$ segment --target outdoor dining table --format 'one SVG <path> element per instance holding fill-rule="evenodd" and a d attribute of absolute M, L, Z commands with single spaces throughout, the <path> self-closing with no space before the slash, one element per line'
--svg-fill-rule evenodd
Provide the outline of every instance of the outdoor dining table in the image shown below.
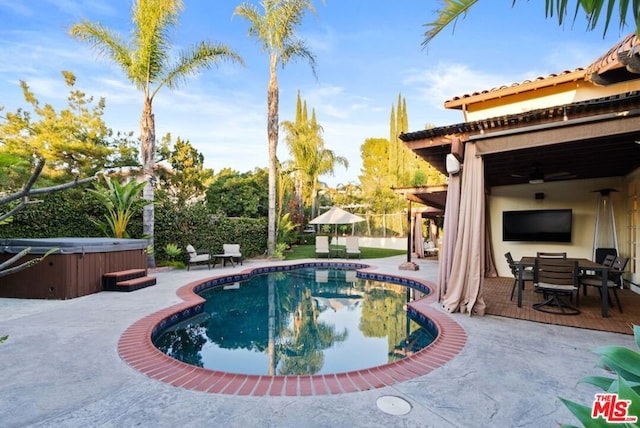
<path fill-rule="evenodd" d="M 577 260 L 580 271 L 594 271 L 599 273 L 602 278 L 602 294 L 601 292 L 602 314 L 603 317 L 608 317 L 608 272 L 609 268 L 586 258 L 567 258 L 567 260 Z M 518 272 L 518 283 L 517 306 L 521 308 L 522 304 L 523 277 L 522 273 L 526 267 L 531 267 L 535 266 L 535 261 L 536 257 L 528 256 L 524 256 L 516 263 Z"/>

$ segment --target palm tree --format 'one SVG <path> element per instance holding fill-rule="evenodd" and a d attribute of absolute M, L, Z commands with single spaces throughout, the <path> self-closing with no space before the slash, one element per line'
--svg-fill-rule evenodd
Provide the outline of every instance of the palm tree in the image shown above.
<path fill-rule="evenodd" d="M 269 190 L 268 201 L 268 237 L 267 248 L 269 256 L 273 256 L 276 244 L 276 203 L 277 169 L 277 148 L 279 125 L 278 115 L 279 111 L 279 90 L 277 78 L 277 65 L 285 66 L 291 60 L 299 57 L 308 60 L 315 76 L 315 58 L 304 42 L 296 36 L 295 30 L 301 23 L 306 10 L 315 13 L 312 3 L 307 0 L 263 0 L 261 4 L 263 9 L 262 13 L 256 6 L 249 3 L 243 3 L 235 9 L 234 14 L 245 18 L 250 24 L 248 31 L 248 36 L 257 38 L 262 44 L 262 49 L 269 54 L 269 66 L 270 76 L 267 95 L 267 131 L 269 148 L 268 153 L 268 186 Z"/>
<path fill-rule="evenodd" d="M 333 175 L 336 165 L 341 165 L 348 169 L 349 164 L 347 159 L 337 155 L 331 150 L 325 148 L 322 136 L 322 128 L 317 121 L 315 109 L 312 109 L 311 119 L 308 118 L 306 101 L 302 102 L 298 93 L 295 122 L 285 121 L 282 125 L 287 135 L 285 141 L 292 157 L 291 168 L 296 173 L 296 192 L 300 193 L 299 197 L 306 205 L 311 207 L 311 218 L 315 217 L 316 209 L 316 201 L 319 184 L 319 177 L 323 175 Z"/>
<path fill-rule="evenodd" d="M 424 25 L 428 30 L 422 43 L 424 48 L 436 35 L 449 25 L 456 22 L 458 18 L 465 15 L 478 0 L 444 0 L 444 6 L 436 12 L 438 20 Z M 607 30 L 614 12 L 616 0 L 601 1 L 587 0 L 576 0 L 574 19 L 575 21 L 581 8 L 585 14 L 589 30 L 595 30 L 602 11 L 606 10 L 604 31 L 602 35 L 606 35 Z M 569 0 L 545 0 L 545 13 L 547 17 L 557 16 L 559 25 L 562 25 L 569 9 Z M 627 24 L 626 20 L 631 2 L 627 0 L 618 0 L 618 8 L 619 26 L 622 30 Z M 634 0 L 631 10 L 636 28 L 635 32 L 640 38 L 640 9 Z M 517 2 L 513 0 L 513 6 Z"/>
<path fill-rule="evenodd" d="M 123 41 L 118 34 L 98 23 L 93 23 L 85 20 L 72 26 L 69 32 L 72 36 L 91 45 L 99 54 L 107 57 L 115 64 L 120 66 L 125 75 L 137 88 L 143 92 L 144 104 L 140 126 L 142 166 L 146 184 L 142 195 L 148 202 L 143 211 L 143 234 L 149 238 L 149 247 L 153 250 L 154 234 L 154 190 L 155 174 L 154 170 L 155 142 L 155 120 L 152 108 L 153 99 L 161 88 L 165 86 L 174 90 L 189 77 L 216 64 L 222 60 L 229 60 L 241 63 L 243 59 L 224 45 L 201 42 L 179 53 L 175 62 L 171 64 L 169 29 L 177 24 L 179 12 L 183 9 L 183 2 L 179 0 L 135 0 L 132 10 L 133 34 L 129 42 Z M 149 266 L 155 266 L 154 251 L 149 251 Z"/>

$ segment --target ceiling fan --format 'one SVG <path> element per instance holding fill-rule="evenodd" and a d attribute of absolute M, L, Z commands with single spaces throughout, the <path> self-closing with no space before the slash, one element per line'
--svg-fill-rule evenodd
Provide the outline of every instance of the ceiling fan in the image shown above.
<path fill-rule="evenodd" d="M 528 178 L 528 182 L 531 184 L 540 184 L 549 181 L 562 180 L 566 180 L 576 178 L 576 175 L 572 173 L 564 171 L 545 174 L 540 164 L 541 163 L 535 163 L 531 171 L 528 175 L 515 174 L 511 174 L 512 177 L 521 178 Z"/>

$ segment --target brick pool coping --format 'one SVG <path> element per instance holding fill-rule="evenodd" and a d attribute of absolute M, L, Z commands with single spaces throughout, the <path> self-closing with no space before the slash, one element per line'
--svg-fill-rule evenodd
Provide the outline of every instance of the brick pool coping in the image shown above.
<path fill-rule="evenodd" d="M 162 323 L 195 313 L 194 309 L 202 308 L 204 300 L 194 292 L 213 282 L 248 277 L 262 272 L 288 270 L 306 266 L 325 267 L 343 267 L 351 265 L 344 263 L 306 263 L 264 268 L 251 268 L 238 273 L 210 277 L 189 283 L 177 289 L 177 294 L 184 302 L 166 308 L 144 317 L 129 327 L 120 338 L 118 345 L 118 354 L 127 364 L 151 378 L 181 388 L 202 392 L 250 396 L 304 396 L 325 395 L 364 391 L 389 386 L 424 375 L 443 365 L 457 355 L 465 347 L 467 336 L 461 326 L 451 319 L 449 315 L 431 306 L 435 301 L 434 284 L 400 275 L 380 274 L 358 269 L 369 278 L 386 277 L 398 279 L 400 284 L 408 283 L 417 285 L 433 291 L 422 299 L 407 303 L 411 310 L 431 321 L 439 331 L 436 339 L 428 346 L 406 358 L 379 366 L 347 372 L 318 375 L 251 375 L 218 371 L 190 365 L 172 358 L 158 350 L 152 343 L 152 336 Z M 361 267 L 371 268 L 367 265 L 356 264 Z"/>

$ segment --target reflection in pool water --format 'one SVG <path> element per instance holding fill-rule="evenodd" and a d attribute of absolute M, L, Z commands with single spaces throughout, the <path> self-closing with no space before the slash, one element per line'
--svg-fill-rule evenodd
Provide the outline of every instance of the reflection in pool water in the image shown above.
<path fill-rule="evenodd" d="M 248 280 L 205 290 L 200 294 L 206 301 L 204 309 L 197 317 L 185 320 L 154 336 L 154 344 L 163 352 L 183 362 L 215 370 L 238 373 L 262 375 L 306 375 L 345 372 L 381 365 L 406 357 L 431 343 L 437 333 L 432 328 L 422 327 L 411 319 L 405 309 L 406 302 L 418 291 L 403 286 L 367 279 L 355 278 L 355 270 L 304 268 L 253 276 Z"/>

